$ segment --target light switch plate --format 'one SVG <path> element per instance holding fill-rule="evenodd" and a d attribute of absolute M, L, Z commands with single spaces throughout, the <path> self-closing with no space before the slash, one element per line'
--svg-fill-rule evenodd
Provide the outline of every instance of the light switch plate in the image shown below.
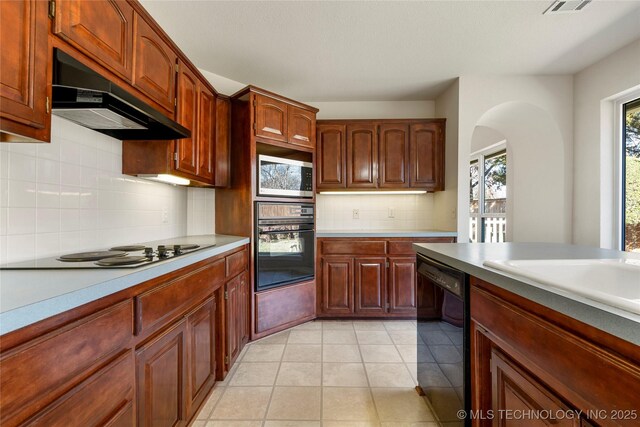
<path fill-rule="evenodd" d="M 359 209 L 353 209 L 353 219 L 360 219 L 360 214 Z"/>

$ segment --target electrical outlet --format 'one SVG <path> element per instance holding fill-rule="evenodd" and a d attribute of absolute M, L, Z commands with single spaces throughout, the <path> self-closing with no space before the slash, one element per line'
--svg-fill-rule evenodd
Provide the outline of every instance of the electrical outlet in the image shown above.
<path fill-rule="evenodd" d="M 395 209 L 393 208 L 388 208 L 388 218 L 395 218 Z"/>
<path fill-rule="evenodd" d="M 359 209 L 353 209 L 353 219 L 360 219 L 360 214 Z"/>
<path fill-rule="evenodd" d="M 168 208 L 163 206 L 161 214 L 162 223 L 168 223 L 169 221 L 169 219 Z"/>

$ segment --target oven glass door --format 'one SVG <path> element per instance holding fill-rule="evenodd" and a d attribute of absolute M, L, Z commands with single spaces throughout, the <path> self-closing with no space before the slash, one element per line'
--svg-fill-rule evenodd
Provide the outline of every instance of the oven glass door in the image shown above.
<path fill-rule="evenodd" d="M 261 290 L 303 281 L 314 276 L 314 237 L 313 224 L 291 224 L 287 225 L 258 225 L 257 262 L 257 273 L 256 290 Z"/>

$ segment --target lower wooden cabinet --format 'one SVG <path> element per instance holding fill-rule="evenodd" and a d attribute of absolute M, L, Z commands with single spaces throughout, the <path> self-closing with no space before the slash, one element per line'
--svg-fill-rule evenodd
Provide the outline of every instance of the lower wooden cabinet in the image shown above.
<path fill-rule="evenodd" d="M 187 370 L 186 343 L 186 321 L 183 319 L 164 333 L 136 351 L 136 366 L 138 409 L 138 426 L 152 427 L 179 426 L 186 425 L 187 419 L 185 394 Z"/>
<path fill-rule="evenodd" d="M 202 404 L 215 381 L 216 375 L 216 356 L 217 352 L 216 345 L 216 300 L 213 296 L 203 304 L 192 311 L 187 317 L 187 332 L 188 382 L 186 398 L 187 413 L 189 418 L 194 415 L 198 407 Z"/>
<path fill-rule="evenodd" d="M 204 403 L 217 378 L 223 379 L 232 362 L 225 365 L 223 354 L 225 343 L 232 343 L 234 359 L 249 339 L 249 310 L 248 247 L 244 246 L 162 276 L 0 337 L 0 425 L 8 427 L 23 425 L 44 426 L 151 426 L 186 426 Z M 230 291 L 230 299 L 225 306 L 217 307 L 224 291 Z"/>
<path fill-rule="evenodd" d="M 225 289 L 227 334 L 227 351 L 225 364 L 229 367 L 233 364 L 249 339 L 249 292 L 248 275 L 245 271 L 227 282 Z"/>
<path fill-rule="evenodd" d="M 442 296 L 432 295 L 416 296 L 416 257 L 412 247 L 413 242 L 430 243 L 456 241 L 452 236 L 447 238 L 372 238 L 360 240 L 345 238 L 318 238 L 317 295 L 318 300 L 317 311 L 318 317 L 414 317 L 419 309 L 419 298 L 422 305 L 428 304 L 435 311 L 437 304 L 442 305 Z"/>
<path fill-rule="evenodd" d="M 355 308 L 355 313 L 364 315 L 371 314 L 384 314 L 386 311 L 386 257 L 364 258 L 359 257 L 354 259 L 354 264 Z"/>
<path fill-rule="evenodd" d="M 58 426 L 62 427 L 117 426 L 135 426 L 135 403 L 134 399 L 135 385 L 134 378 L 132 374 L 134 367 L 134 355 L 130 349 L 100 370 L 95 374 L 32 418 L 24 425 L 33 426 L 51 427 Z"/>
<path fill-rule="evenodd" d="M 638 346 L 618 338 L 472 276 L 470 291 L 470 309 L 471 315 L 470 346 L 472 411 L 482 415 L 475 418 L 472 424 L 477 427 L 502 426 L 636 426 L 640 425 L 640 352 Z"/>

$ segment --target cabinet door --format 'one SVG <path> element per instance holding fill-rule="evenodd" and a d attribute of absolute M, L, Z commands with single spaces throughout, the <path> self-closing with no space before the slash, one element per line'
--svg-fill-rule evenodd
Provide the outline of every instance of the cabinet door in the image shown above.
<path fill-rule="evenodd" d="M 315 148 L 316 124 L 316 120 L 315 113 L 290 105 L 288 107 L 288 140 L 290 143 L 311 148 Z"/>
<path fill-rule="evenodd" d="M 379 186 L 387 188 L 400 188 L 409 186 L 409 126 L 405 124 L 382 124 L 379 128 L 379 173 L 380 175 Z"/>
<path fill-rule="evenodd" d="M 430 191 L 444 190 L 444 122 L 437 122 L 435 123 L 429 123 L 411 124 L 410 129 L 410 186 L 413 188 L 424 188 Z"/>
<path fill-rule="evenodd" d="M 240 276 L 237 276 L 226 283 L 225 294 L 226 326 L 227 348 L 226 354 L 227 360 L 227 368 L 233 365 L 241 350 L 241 331 L 242 325 L 238 324 L 242 319 L 240 312 L 241 297 L 240 294 Z"/>
<path fill-rule="evenodd" d="M 386 301 L 386 258 L 382 257 L 376 257 L 374 258 L 355 258 L 354 262 L 355 296 L 355 312 L 361 314 L 381 314 L 385 313 L 386 309 L 385 305 Z"/>
<path fill-rule="evenodd" d="M 378 154 L 376 124 L 363 123 L 359 124 L 347 125 L 347 188 L 377 188 Z"/>
<path fill-rule="evenodd" d="M 175 69 L 177 58 L 175 53 L 143 18 L 136 14 L 134 20 L 135 24 L 134 39 L 134 70 L 132 84 L 171 113 L 175 111 Z"/>
<path fill-rule="evenodd" d="M 68 427 L 113 426 L 128 426 L 133 427 L 135 423 L 134 406 L 135 369 L 133 352 L 130 350 L 113 361 L 54 402 L 24 425 L 28 426 L 57 427 Z"/>
<path fill-rule="evenodd" d="M 214 173 L 215 150 L 216 118 L 216 102 L 215 95 L 205 87 L 201 85 L 199 93 L 198 114 L 198 131 L 197 135 L 198 157 L 198 175 L 203 181 L 213 183 Z"/>
<path fill-rule="evenodd" d="M 198 172 L 198 89 L 199 84 L 196 76 L 185 64 L 181 63 L 178 78 L 178 93 L 177 120 L 180 124 L 191 130 L 191 137 L 176 140 L 176 150 L 177 154 L 176 169 L 196 176 Z"/>
<path fill-rule="evenodd" d="M 266 96 L 255 94 L 255 136 L 285 142 L 287 141 L 287 123 L 288 119 L 287 104 L 283 102 L 275 100 Z"/>
<path fill-rule="evenodd" d="M 389 284 L 388 288 L 389 294 L 389 313 L 404 313 L 412 315 L 416 313 L 416 257 L 394 257 L 389 259 Z"/>
<path fill-rule="evenodd" d="M 352 314 L 354 311 L 354 298 L 353 293 L 354 289 L 353 280 L 353 258 L 349 257 L 323 257 L 321 260 L 322 268 L 321 272 L 322 290 L 322 310 L 324 314 Z"/>
<path fill-rule="evenodd" d="M 532 413 L 536 411 L 547 411 L 551 414 L 567 414 L 571 409 L 565 405 L 552 393 L 532 377 L 525 372 L 497 349 L 491 348 L 492 401 L 492 407 L 494 414 L 519 414 Z M 551 424 L 559 426 L 580 426 L 580 419 L 568 419 L 564 417 L 550 419 L 527 419 L 526 426 L 538 426 L 542 427 Z M 503 416 L 493 421 L 496 426 L 520 426 L 524 425 L 521 418 Z"/>
<path fill-rule="evenodd" d="M 216 119 L 215 126 L 216 130 L 215 141 L 215 165 L 214 169 L 215 177 L 214 182 L 216 187 L 229 187 L 229 181 L 230 147 L 230 102 L 229 98 L 217 96 L 216 101 Z"/>
<path fill-rule="evenodd" d="M 133 41 L 133 20 L 134 12 L 132 7 L 128 2 L 121 0 L 80 1 L 76 0 L 57 0 L 54 33 L 90 57 L 104 65 L 111 71 L 130 81 L 131 77 L 133 55 L 132 51 Z"/>
<path fill-rule="evenodd" d="M 137 350 L 136 355 L 138 414 L 138 426 L 147 427 L 181 426 L 186 425 L 185 391 L 186 365 L 185 343 L 186 323 L 184 319 L 155 339 Z"/>
<path fill-rule="evenodd" d="M 47 2 L 34 0 L 16 1 L 4 1 L 0 2 L 0 14 L 2 21 L 0 28 L 0 38 L 2 45 L 0 52 L 0 131 L 40 140 L 50 140 L 50 117 L 47 110 L 47 96 L 48 42 L 48 25 Z M 15 139 L 8 135 L 0 134 L 0 141 Z"/>
<path fill-rule="evenodd" d="M 202 403 L 215 380 L 216 368 L 216 344 L 216 302 L 213 296 L 187 316 L 188 374 L 187 407 L 187 417 L 190 418 Z"/>
<path fill-rule="evenodd" d="M 342 125 L 328 125 L 322 124 L 317 126 L 317 155 L 316 168 L 317 166 L 316 184 L 318 189 L 339 188 L 346 188 L 346 126 Z"/>

